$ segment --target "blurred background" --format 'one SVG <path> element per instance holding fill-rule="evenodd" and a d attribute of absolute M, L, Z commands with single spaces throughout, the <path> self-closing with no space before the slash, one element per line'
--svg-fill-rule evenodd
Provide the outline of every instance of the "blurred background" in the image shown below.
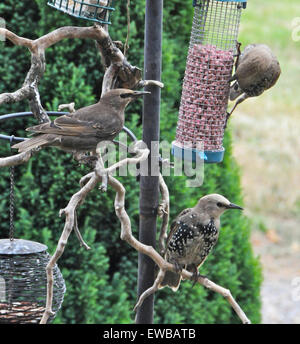
<path fill-rule="evenodd" d="M 233 152 L 242 170 L 241 179 L 247 215 L 251 218 L 254 226 L 251 237 L 255 253 L 259 254 L 263 269 L 264 280 L 261 288 L 262 302 L 262 322 L 269 323 L 300 323 L 300 301 L 295 299 L 292 281 L 300 276 L 300 124 L 300 99 L 299 95 L 300 73 L 300 4 L 298 0 L 283 1 L 279 0 L 250 0 L 242 18 L 239 38 L 242 43 L 242 48 L 253 42 L 268 44 L 280 61 L 282 73 L 275 87 L 265 92 L 261 97 L 249 99 L 239 106 L 231 119 L 231 126 L 233 133 Z"/>

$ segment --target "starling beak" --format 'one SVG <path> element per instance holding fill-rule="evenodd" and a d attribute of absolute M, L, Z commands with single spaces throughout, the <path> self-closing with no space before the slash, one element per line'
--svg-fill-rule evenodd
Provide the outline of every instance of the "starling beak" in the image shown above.
<path fill-rule="evenodd" d="M 151 94 L 151 92 L 145 91 L 135 91 L 128 93 L 124 93 L 119 96 L 122 98 L 134 98 L 142 96 L 147 94 Z"/>
<path fill-rule="evenodd" d="M 180 269 L 184 268 L 193 273 L 193 280 L 196 281 L 198 274 L 198 269 L 204 262 L 211 250 L 218 240 L 220 225 L 220 216 L 228 209 L 238 209 L 242 210 L 243 208 L 229 201 L 224 197 L 218 194 L 211 194 L 201 198 L 194 207 L 183 210 L 172 223 L 166 243 L 166 253 L 165 258 L 169 263 L 174 264 L 176 268 L 176 272 L 171 271 L 167 271 L 164 278 L 159 287 L 170 286 L 175 292 L 178 288 L 181 280 Z"/>
<path fill-rule="evenodd" d="M 233 203 L 230 203 L 227 207 L 227 209 L 234 209 L 245 210 L 243 208 Z"/>
<path fill-rule="evenodd" d="M 72 113 L 56 118 L 53 122 L 45 123 L 25 129 L 34 133 L 35 136 L 13 146 L 13 148 L 18 148 L 19 152 L 22 152 L 45 146 L 54 146 L 68 152 L 77 153 L 86 152 L 94 150 L 99 142 L 104 141 L 111 141 L 120 133 L 125 123 L 124 112 L 127 105 L 136 98 L 151 93 L 144 91 L 133 91 L 129 89 L 114 89 L 104 94 L 98 103 L 79 109 Z"/>

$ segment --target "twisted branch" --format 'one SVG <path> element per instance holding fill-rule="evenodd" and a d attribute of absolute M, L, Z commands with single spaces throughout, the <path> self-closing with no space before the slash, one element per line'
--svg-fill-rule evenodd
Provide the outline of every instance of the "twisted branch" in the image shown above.
<path fill-rule="evenodd" d="M 112 186 L 117 192 L 117 206 L 118 210 L 120 206 L 120 201 L 125 193 L 125 188 L 114 178 L 110 175 L 119 167 L 129 163 L 139 163 L 147 159 L 150 152 L 148 148 L 142 149 L 139 148 L 141 143 L 137 141 L 134 147 L 134 151 L 138 154 L 133 158 L 127 158 L 113 165 L 106 169 L 104 169 L 102 164 L 98 159 L 96 166 L 95 171 L 83 177 L 80 181 L 81 189 L 72 196 L 66 208 L 60 210 L 60 217 L 63 213 L 66 217 L 65 221 L 65 225 L 54 254 L 51 258 L 46 268 L 47 276 L 47 296 L 46 307 L 42 318 L 40 322 L 42 324 L 46 324 L 50 316 L 53 315 L 52 307 L 53 297 L 53 268 L 63 253 L 68 240 L 69 236 L 74 228 L 79 232 L 78 228 L 76 229 L 77 224 L 76 211 L 77 207 L 83 203 L 86 197 L 102 180 L 102 176 L 105 174 L 109 175 L 108 180 L 108 184 Z M 119 212 L 118 213 L 123 220 L 124 216 L 124 204 L 123 207 L 123 211 Z M 126 212 L 127 217 L 127 221 L 131 222 Z"/>
<path fill-rule="evenodd" d="M 4 36 L 14 44 L 28 48 L 31 54 L 31 65 L 24 82 L 21 88 L 15 92 L 0 94 L 0 105 L 4 103 L 13 103 L 28 99 L 32 111 L 37 120 L 41 123 L 50 121 L 50 120 L 41 104 L 38 86 L 40 80 L 43 76 L 45 71 L 45 50 L 55 44 L 65 39 L 92 39 L 96 41 L 101 55 L 102 61 L 106 70 L 103 82 L 102 95 L 112 88 L 128 88 L 143 87 L 148 84 L 153 84 L 153 82 L 160 87 L 164 85 L 155 81 L 143 81 L 141 70 L 134 66 L 130 65 L 117 45 L 113 42 L 105 28 L 95 24 L 90 27 L 78 27 L 68 26 L 59 28 L 37 39 L 33 40 L 21 37 L 5 28 L 0 28 L 0 36 Z"/>
<path fill-rule="evenodd" d="M 27 98 L 32 111 L 39 122 L 46 122 L 50 120 L 41 104 L 38 85 L 45 71 L 45 49 L 65 39 L 92 39 L 96 41 L 102 58 L 102 62 L 106 69 L 103 82 L 102 94 L 113 88 L 133 88 L 154 85 L 163 88 L 163 83 L 153 80 L 141 80 L 141 70 L 137 67 L 130 65 L 119 48 L 111 39 L 106 29 L 96 24 L 91 27 L 63 27 L 53 31 L 35 40 L 23 38 L 6 29 L 0 29 L 0 35 L 4 35 L 14 44 L 28 48 L 31 54 L 31 67 L 21 88 L 15 92 L 0 94 L 0 104 L 18 102 Z M 121 238 L 139 252 L 148 256 L 159 266 L 159 271 L 153 286 L 144 292 L 140 297 L 134 309 L 136 310 L 142 303 L 144 299 L 155 292 L 166 271 L 176 271 L 175 266 L 167 262 L 153 247 L 142 244 L 132 235 L 130 219 L 125 209 L 125 187 L 110 174 L 118 168 L 129 163 L 138 164 L 149 156 L 149 150 L 140 148 L 138 143 L 135 147 L 136 157 L 123 160 L 106 169 L 99 158 L 94 171 L 81 178 L 80 183 L 81 189 L 72 196 L 66 208 L 60 210 L 60 215 L 65 214 L 65 224 L 55 252 L 47 266 L 47 296 L 46 307 L 40 323 L 45 324 L 52 314 L 53 288 L 53 268 L 63 253 L 70 234 L 73 229 L 82 245 L 87 249 L 89 248 L 84 242 L 78 229 L 76 211 L 77 207 L 83 203 L 87 195 L 103 180 L 103 176 L 108 176 L 104 182 L 111 186 L 116 191 L 115 204 L 115 212 L 121 223 Z M 169 197 L 167 187 L 160 175 L 160 188 L 162 195 L 162 202 L 160 206 L 160 214 L 163 218 L 159 241 L 159 249 L 162 254 L 165 249 L 165 241 L 169 215 Z M 203 277 L 199 276 L 197 282 L 205 287 L 214 291 L 224 296 L 235 311 L 243 323 L 250 323 L 250 321 L 228 290 Z M 17 165 L 28 161 L 32 155 L 32 151 L 0 159 L 0 167 Z M 194 275 L 183 268 L 181 274 L 183 279 L 191 279 Z"/>
<path fill-rule="evenodd" d="M 0 168 L 3 167 L 7 167 L 19 165 L 27 162 L 31 158 L 34 153 L 33 149 L 32 151 L 23 152 L 15 155 L 3 158 L 0 158 Z"/>

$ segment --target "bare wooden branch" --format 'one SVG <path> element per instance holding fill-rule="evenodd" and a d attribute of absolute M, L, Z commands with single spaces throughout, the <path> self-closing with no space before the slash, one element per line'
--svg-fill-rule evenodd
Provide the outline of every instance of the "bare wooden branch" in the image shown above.
<path fill-rule="evenodd" d="M 113 165 L 107 169 L 103 169 L 101 162 L 97 165 L 95 171 L 85 176 L 80 180 L 81 188 L 77 193 L 72 196 L 66 208 L 62 209 L 59 214 L 64 214 L 66 216 L 65 225 L 54 254 L 51 258 L 46 268 L 47 276 L 47 299 L 44 313 L 40 323 L 42 324 L 46 324 L 49 318 L 53 313 L 52 311 L 53 293 L 53 268 L 63 253 L 70 234 L 77 224 L 76 211 L 77 207 L 82 204 L 89 192 L 94 189 L 101 180 L 103 173 L 111 173 L 116 169 L 126 163 L 140 163 L 143 159 L 147 159 L 149 153 L 149 149 L 141 149 L 141 142 L 136 142 L 134 150 L 138 155 L 134 158 L 125 159 L 120 162 Z M 125 189 L 116 179 L 109 175 L 108 184 L 110 185 L 122 195 L 117 198 L 122 200 L 123 195 L 125 195 Z M 127 216 L 127 221 L 131 222 L 123 206 L 122 214 L 119 214 L 123 220 L 123 216 Z M 120 207 L 118 201 L 116 207 Z M 77 226 L 77 236 L 79 231 Z M 123 215 L 125 211 L 126 215 Z"/>
<path fill-rule="evenodd" d="M 162 88 L 164 83 L 153 80 L 142 80 L 142 71 L 128 62 L 119 48 L 120 46 L 112 41 L 106 29 L 96 24 L 90 27 L 63 27 L 53 31 L 35 40 L 23 38 L 6 29 L 0 29 L 0 35 L 3 35 L 14 44 L 28 48 L 31 53 L 31 66 L 21 88 L 15 92 L 0 94 L 0 104 L 17 102 L 28 98 L 32 111 L 39 122 L 48 122 L 49 118 L 42 106 L 38 88 L 39 81 L 43 77 L 45 69 L 45 49 L 65 39 L 92 39 L 96 41 L 106 71 L 104 77 L 102 94 L 113 88 L 134 88 L 152 85 Z M 159 271 L 153 286 L 143 293 L 135 306 L 135 310 L 141 305 L 144 299 L 156 291 L 167 270 L 176 271 L 175 266 L 167 262 L 153 247 L 142 244 L 132 234 L 130 219 L 125 209 L 125 188 L 112 174 L 116 169 L 126 164 L 138 164 L 149 156 L 149 149 L 140 146 L 140 141 L 134 146 L 135 157 L 122 160 L 106 169 L 98 158 L 95 171 L 81 178 L 80 183 L 81 189 L 72 196 L 66 208 L 60 210 L 60 215 L 65 214 L 65 224 L 55 252 L 51 258 L 46 268 L 47 276 L 47 299 L 45 311 L 41 320 L 42 325 L 46 323 L 52 314 L 53 288 L 53 268 L 63 253 L 70 234 L 74 230 L 81 244 L 88 249 L 88 245 L 84 242 L 78 228 L 76 210 L 84 201 L 86 197 L 101 181 L 108 184 L 116 191 L 115 206 L 115 212 L 121 223 L 121 238 L 139 252 L 147 255 L 158 265 Z M 163 219 L 159 241 L 160 253 L 164 252 L 164 245 L 169 217 L 169 196 L 166 184 L 160 175 L 160 188 L 162 195 L 162 201 L 159 210 Z M 232 296 L 230 291 L 199 275 L 198 283 L 224 296 L 240 318 L 243 323 L 251 323 Z M 28 161 L 32 155 L 32 151 L 0 159 L 0 167 L 17 165 Z M 183 279 L 191 279 L 194 275 L 183 268 L 181 274 Z"/>
<path fill-rule="evenodd" d="M 102 90 L 101 97 L 110 90 L 115 88 L 117 77 L 118 73 L 120 69 L 120 65 L 118 64 L 111 64 L 107 69 L 104 76 L 102 86 Z"/>
<path fill-rule="evenodd" d="M 251 322 L 246 315 L 237 302 L 236 302 L 231 293 L 230 290 L 224 288 L 211 281 L 205 277 L 199 276 L 197 283 L 223 296 L 229 303 L 232 307 L 243 324 L 251 324 Z M 149 296 L 156 292 L 160 288 L 158 287 L 163 278 L 165 272 L 169 270 L 172 271 L 177 272 L 174 265 L 168 263 L 161 258 L 159 266 L 160 268 L 159 272 L 154 282 L 153 286 L 152 286 L 142 293 L 137 303 L 134 308 L 134 311 L 137 311 L 138 307 L 140 307 L 145 299 Z M 181 275 L 183 279 L 193 279 L 193 274 L 187 270 L 183 269 Z M 157 255 L 153 251 L 149 250 L 148 256 L 152 258 Z"/>
<path fill-rule="evenodd" d="M 21 88 L 15 92 L 0 94 L 0 104 L 18 102 L 28 98 L 32 112 L 39 122 L 48 122 L 50 120 L 42 106 L 38 88 L 39 81 L 43 77 L 45 69 L 45 50 L 55 44 L 65 39 L 92 39 L 96 41 L 102 58 L 103 65 L 106 70 L 103 81 L 102 95 L 112 88 L 127 88 L 131 89 L 148 85 L 155 85 L 159 87 L 164 87 L 161 82 L 152 80 L 146 81 L 142 81 L 142 73 L 139 68 L 131 65 L 117 46 L 110 37 L 107 30 L 99 25 L 95 24 L 90 27 L 78 27 L 68 26 L 59 28 L 35 40 L 32 40 L 21 37 L 6 29 L 0 29 L 0 35 L 3 35 L 14 44 L 28 48 L 31 53 L 31 67 Z"/>
<path fill-rule="evenodd" d="M 162 82 L 154 80 L 142 80 L 138 83 L 137 87 L 140 88 L 142 88 L 146 86 L 158 86 L 160 88 L 164 88 L 164 84 Z"/>
<path fill-rule="evenodd" d="M 161 269 L 160 269 L 158 274 L 154 282 L 153 286 L 152 286 L 143 292 L 140 297 L 133 310 L 135 312 L 137 312 L 138 308 L 142 305 L 145 299 L 156 292 L 159 288 L 158 287 L 163 280 L 165 275 L 165 271 Z"/>
<path fill-rule="evenodd" d="M 92 189 L 94 189 L 99 181 L 99 177 L 94 173 L 87 183 L 75 194 L 71 198 L 66 208 L 62 209 L 60 212 L 60 217 L 63 213 L 66 216 L 65 225 L 57 246 L 56 250 L 54 254 L 51 258 L 46 268 L 47 276 L 47 296 L 46 307 L 42 318 L 40 322 L 42 324 L 46 324 L 49 318 L 53 313 L 52 309 L 53 295 L 53 269 L 56 263 L 63 253 L 69 237 L 74 227 L 75 223 L 75 213 L 76 209 L 79 204 L 86 196 Z"/>
<path fill-rule="evenodd" d="M 61 111 L 65 109 L 68 109 L 70 113 L 76 112 L 75 111 L 75 102 L 72 102 L 68 104 L 60 104 L 58 107 L 58 111 Z"/>
<path fill-rule="evenodd" d="M 29 97 L 30 91 L 29 85 L 24 85 L 26 86 L 22 86 L 21 88 L 14 92 L 8 93 L 4 93 L 0 94 L 0 105 L 6 103 L 12 103 L 20 101 Z"/>
<path fill-rule="evenodd" d="M 27 162 L 31 158 L 34 153 L 33 151 L 27 151 L 15 155 L 3 158 L 0 158 L 0 168 L 3 167 L 7 167 L 19 165 Z"/>
<path fill-rule="evenodd" d="M 74 216 L 74 231 L 79 241 L 81 247 L 82 245 L 86 250 L 90 250 L 91 248 L 87 245 L 83 239 L 78 227 L 77 217 L 77 213 L 75 209 Z"/>
<path fill-rule="evenodd" d="M 0 29 L 0 36 L 4 36 L 5 38 L 9 40 L 15 45 L 27 47 L 31 52 L 34 52 L 34 48 L 33 41 L 29 39 L 28 39 L 18 36 L 12 32 L 7 29 L 1 28 Z"/>
<path fill-rule="evenodd" d="M 169 191 L 167 186 L 161 173 L 159 176 L 159 184 L 161 196 L 161 203 L 159 204 L 158 211 L 158 215 L 162 218 L 162 222 L 161 226 L 159 239 L 158 243 L 159 251 L 162 256 L 164 256 L 165 248 L 165 242 L 167 238 L 167 232 L 169 220 Z"/>

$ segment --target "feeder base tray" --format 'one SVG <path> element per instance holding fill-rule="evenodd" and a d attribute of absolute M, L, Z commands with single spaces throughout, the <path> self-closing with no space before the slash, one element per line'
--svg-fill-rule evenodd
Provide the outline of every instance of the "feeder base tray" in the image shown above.
<path fill-rule="evenodd" d="M 182 147 L 181 144 L 177 143 L 178 142 L 172 142 L 172 155 L 175 157 L 180 158 L 183 160 L 189 161 L 204 160 L 205 163 L 219 163 L 223 161 L 225 149 L 223 148 L 222 150 L 218 151 L 202 151 L 195 148 Z"/>

